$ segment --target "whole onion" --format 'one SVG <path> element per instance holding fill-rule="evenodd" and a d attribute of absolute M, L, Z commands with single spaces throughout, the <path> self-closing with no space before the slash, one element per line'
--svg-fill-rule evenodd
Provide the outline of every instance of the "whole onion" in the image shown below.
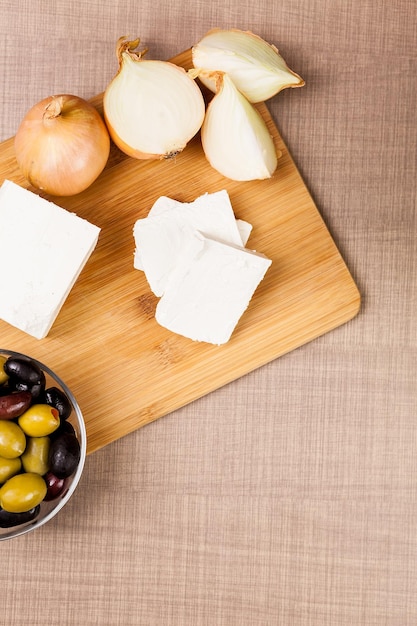
<path fill-rule="evenodd" d="M 110 150 L 110 138 L 106 125 L 95 107 L 80 97 L 67 94 L 60 94 L 45 98 L 30 109 L 23 119 L 16 134 L 14 143 L 17 162 L 23 174 L 33 186 L 49 194 L 60 196 L 74 195 L 83 191 L 94 182 L 106 165 Z"/>

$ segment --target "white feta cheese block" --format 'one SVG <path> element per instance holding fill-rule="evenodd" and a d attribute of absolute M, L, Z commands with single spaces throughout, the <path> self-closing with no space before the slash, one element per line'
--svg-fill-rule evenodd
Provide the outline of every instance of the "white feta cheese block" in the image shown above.
<path fill-rule="evenodd" d="M 95 247 L 101 230 L 86 220 L 50 202 L 10 181 L 5 180 L 0 189 L 0 249 L 4 265 L 4 269 L 0 282 L 0 319 L 39 339 L 43 338 L 47 335 L 71 289 Z"/>
<path fill-rule="evenodd" d="M 151 289 L 155 295 L 161 296 L 164 292 L 169 275 L 175 266 L 178 258 L 190 238 L 196 230 L 203 232 L 209 236 L 237 245 L 242 245 L 242 238 L 227 191 L 223 190 L 212 194 L 206 193 L 190 203 L 183 203 L 164 197 L 158 199 L 147 218 L 137 220 L 134 226 L 134 236 L 136 248 L 134 262 L 134 268 L 143 269 Z M 250 225 L 243 228 L 250 232 Z"/>
<path fill-rule="evenodd" d="M 192 236 L 188 246 L 178 260 L 176 267 L 172 272 L 163 295 L 157 304 L 155 318 L 160 325 L 173 332 L 194 340 L 219 345 L 228 342 L 240 318 L 247 308 L 255 291 L 271 264 L 271 260 L 262 255 L 244 248 L 223 243 L 197 232 Z"/>

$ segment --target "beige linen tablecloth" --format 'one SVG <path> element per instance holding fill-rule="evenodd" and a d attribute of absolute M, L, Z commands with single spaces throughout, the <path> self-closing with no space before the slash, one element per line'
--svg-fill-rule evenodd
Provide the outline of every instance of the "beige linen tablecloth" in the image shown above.
<path fill-rule="evenodd" d="M 156 58 L 167 59 L 192 45 L 212 26 L 248 28 L 278 46 L 291 67 L 305 78 L 306 88 L 284 92 L 269 104 L 273 117 L 362 294 L 362 309 L 354 320 L 235 382 L 89 456 L 81 483 L 69 504 L 54 520 L 34 533 L 0 544 L 1 625 L 8 626 L 282 626 L 415 626 L 417 622 L 417 555 L 416 274 L 417 252 L 416 195 L 416 5 L 414 0 L 286 0 L 183 2 L 116 0 L 2 0 L 0 7 L 1 51 L 0 140 L 13 136 L 23 115 L 32 104 L 52 93 L 69 92 L 88 98 L 102 91 L 115 72 L 114 44 L 120 35 L 139 35 Z M 10 271 L 5 258 L 2 271 Z"/>

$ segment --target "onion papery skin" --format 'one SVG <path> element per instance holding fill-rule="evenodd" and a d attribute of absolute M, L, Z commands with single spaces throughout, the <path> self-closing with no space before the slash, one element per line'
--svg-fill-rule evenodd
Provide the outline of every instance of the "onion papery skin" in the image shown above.
<path fill-rule="evenodd" d="M 55 196 L 69 196 L 77 194 L 88 188 L 102 172 L 108 160 L 110 149 L 110 137 L 106 126 L 101 116 L 95 107 L 82 98 L 69 94 L 59 94 L 42 99 L 30 109 L 22 120 L 15 137 L 14 144 L 16 159 L 24 176 L 33 186 L 42 191 Z"/>
<path fill-rule="evenodd" d="M 209 104 L 201 131 L 201 141 L 205 155 L 211 166 L 224 176 L 236 181 L 244 181 L 261 180 L 270 178 L 276 169 L 278 160 L 275 145 L 264 120 L 255 108 L 237 89 L 228 75 L 220 72 L 216 75 L 217 92 Z"/>
<path fill-rule="evenodd" d="M 121 151 L 130 156 L 139 159 L 160 159 L 169 158 L 180 153 L 201 128 L 205 113 L 205 103 L 200 88 L 184 69 L 168 61 L 142 59 L 142 55 L 130 51 L 139 41 L 127 42 L 122 37 L 119 41 L 119 71 L 107 87 L 104 94 L 103 103 L 104 116 L 111 138 Z"/>
<path fill-rule="evenodd" d="M 305 82 L 301 77 L 289 68 L 276 47 L 250 31 L 244 31 L 237 29 L 226 30 L 218 28 L 213 28 L 192 48 L 192 58 L 194 67 L 207 73 L 200 72 L 199 78 L 208 89 L 215 92 L 217 87 L 209 72 L 222 71 L 228 73 L 237 87 L 251 103 L 257 103 L 271 98 L 284 89 L 304 86 Z"/>

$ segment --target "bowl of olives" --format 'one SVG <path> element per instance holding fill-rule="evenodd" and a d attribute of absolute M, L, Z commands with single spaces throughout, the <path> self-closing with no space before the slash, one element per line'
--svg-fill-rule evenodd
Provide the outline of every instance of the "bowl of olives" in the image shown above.
<path fill-rule="evenodd" d="M 0 541 L 27 533 L 45 524 L 61 510 L 71 497 L 81 477 L 86 455 L 86 430 L 81 410 L 72 392 L 56 373 L 38 360 L 18 352 L 0 349 Z"/>

